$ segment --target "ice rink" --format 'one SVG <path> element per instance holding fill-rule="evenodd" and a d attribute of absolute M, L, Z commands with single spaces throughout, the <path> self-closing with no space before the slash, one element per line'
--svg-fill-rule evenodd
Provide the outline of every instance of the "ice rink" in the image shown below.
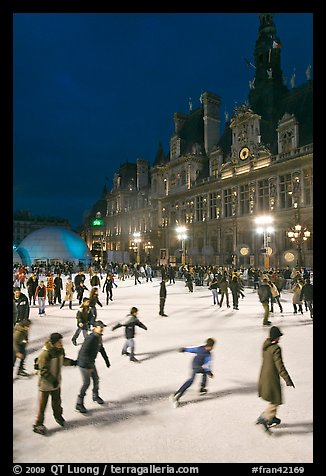
<path fill-rule="evenodd" d="M 98 318 L 108 325 L 104 330 L 103 342 L 112 366 L 107 368 L 101 355 L 97 356 L 96 364 L 100 379 L 100 395 L 106 402 L 102 405 L 92 402 L 91 385 L 87 392 L 84 403 L 89 412 L 83 416 L 74 410 L 82 379 L 78 367 L 62 367 L 62 404 L 67 425 L 63 428 L 55 422 L 49 400 L 44 423 L 48 430 L 47 436 L 36 435 L 32 429 L 36 417 L 38 396 L 37 376 L 15 378 L 14 369 L 13 398 L 13 457 L 15 463 L 234 463 L 313 463 L 313 324 L 308 311 L 294 316 L 292 305 L 292 293 L 284 291 L 281 296 L 284 313 L 280 314 L 277 303 L 269 319 L 285 333 L 279 340 L 285 365 L 296 387 L 287 387 L 282 379 L 283 403 L 276 414 L 282 421 L 278 428 L 272 428 L 273 436 L 268 436 L 260 425 L 255 424 L 257 418 L 268 404 L 257 395 L 257 384 L 262 358 L 262 345 L 270 330 L 262 326 L 263 309 L 253 288 L 245 288 L 245 298 L 239 300 L 239 310 L 232 310 L 232 298 L 230 294 L 230 308 L 214 306 L 211 291 L 206 287 L 194 287 L 194 292 L 190 293 L 181 279 L 168 285 L 165 312 L 169 317 L 159 317 L 159 277 L 135 286 L 133 277 L 123 282 L 116 279 L 119 288 L 113 288 L 113 301 L 106 305 L 104 293 L 100 292 L 102 307 L 98 307 Z M 77 347 L 72 344 L 71 338 L 76 328 L 76 314 L 79 306 L 75 295 L 72 308 L 46 305 L 46 316 L 38 317 L 38 306 L 32 306 L 30 316 L 32 323 L 25 369 L 32 374 L 34 360 L 52 331 L 62 333 L 66 356 L 76 360 L 83 338 L 80 333 Z M 212 353 L 214 379 L 208 379 L 208 394 L 199 396 L 200 376 L 184 395 L 179 408 L 174 408 L 168 397 L 191 375 L 191 365 L 194 354 L 177 352 L 180 347 L 202 345 L 209 336 L 217 341 Z M 112 332 L 112 324 L 124 319 L 132 306 L 138 307 L 140 320 L 148 327 L 148 331 L 136 327 L 136 356 L 142 363 L 133 363 L 120 352 L 125 340 L 123 327 Z M 90 290 L 89 277 L 86 273 L 86 285 Z"/>

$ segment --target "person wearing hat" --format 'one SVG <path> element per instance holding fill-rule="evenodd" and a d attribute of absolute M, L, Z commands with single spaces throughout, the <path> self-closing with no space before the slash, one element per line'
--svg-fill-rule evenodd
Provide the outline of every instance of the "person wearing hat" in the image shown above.
<path fill-rule="evenodd" d="M 98 320 L 94 322 L 92 331 L 85 339 L 78 354 L 77 363 L 81 372 L 83 383 L 78 396 L 75 410 L 81 413 L 86 413 L 87 411 L 84 405 L 84 399 L 87 390 L 90 384 L 91 377 L 93 381 L 93 389 L 92 391 L 93 401 L 99 404 L 103 404 L 104 403 L 103 399 L 99 396 L 99 379 L 95 363 L 98 352 L 100 352 L 108 368 L 110 367 L 110 362 L 103 345 L 102 338 L 104 327 L 108 327 L 102 321 Z"/>
<path fill-rule="evenodd" d="M 129 355 L 130 361 L 134 362 L 139 363 L 139 360 L 134 356 L 135 344 L 134 340 L 135 334 L 135 327 L 137 326 L 147 330 L 147 327 L 139 320 L 137 315 L 138 313 L 138 308 L 132 307 L 130 312 L 127 316 L 126 321 L 122 323 L 118 323 L 112 327 L 112 331 L 120 327 L 125 327 L 125 334 L 126 340 L 121 352 L 121 355 Z M 129 347 L 130 352 L 127 351 Z"/>
<path fill-rule="evenodd" d="M 268 320 L 269 314 L 269 301 L 272 300 L 272 294 L 271 289 L 269 285 L 269 279 L 266 277 L 264 277 L 261 284 L 258 289 L 258 293 L 259 299 L 262 304 L 264 309 L 264 313 L 263 324 L 265 326 L 270 326 L 272 322 Z"/>
<path fill-rule="evenodd" d="M 196 374 L 202 374 L 201 385 L 200 390 L 200 394 L 203 395 L 207 393 L 206 385 L 207 377 L 213 378 L 213 374 L 211 370 L 211 351 L 214 347 L 215 341 L 213 338 L 208 338 L 205 344 L 200 346 L 194 347 L 184 347 L 179 349 L 179 352 L 186 352 L 195 353 L 196 355 L 193 360 L 192 365 L 192 374 L 190 378 L 173 394 L 171 398 L 175 406 L 179 406 L 179 400 L 189 387 L 193 384 Z"/>
<path fill-rule="evenodd" d="M 283 334 L 278 327 L 272 326 L 270 329 L 270 336 L 265 341 L 263 345 L 263 360 L 259 378 L 258 389 L 259 397 L 269 402 L 268 406 L 259 417 L 256 423 L 263 425 L 266 431 L 268 431 L 269 427 L 277 425 L 281 423 L 280 419 L 276 417 L 277 409 L 283 402 L 280 381 L 281 376 L 287 384 L 285 385 L 294 387 L 294 384 L 283 363 L 281 349 L 278 343 L 280 338 Z"/>
<path fill-rule="evenodd" d="M 17 376 L 21 376 L 28 377 L 29 375 L 24 368 L 24 364 L 26 356 L 26 347 L 28 342 L 28 338 L 29 328 L 31 324 L 30 320 L 26 319 L 15 324 L 13 334 L 13 366 L 14 366 L 17 358 L 20 359 L 19 367 L 17 372 Z"/>
<path fill-rule="evenodd" d="M 61 370 L 62 366 L 76 366 L 78 361 L 65 357 L 65 354 L 62 341 L 63 337 L 60 333 L 55 332 L 51 334 L 49 338 L 46 342 L 37 360 L 39 380 L 38 382 L 39 392 L 39 406 L 35 424 L 33 427 L 33 431 L 38 434 L 45 435 L 47 430 L 44 424 L 44 416 L 49 396 L 52 398 L 52 407 L 54 419 L 61 426 L 65 426 L 65 421 L 62 415 L 63 411 L 61 404 Z"/>

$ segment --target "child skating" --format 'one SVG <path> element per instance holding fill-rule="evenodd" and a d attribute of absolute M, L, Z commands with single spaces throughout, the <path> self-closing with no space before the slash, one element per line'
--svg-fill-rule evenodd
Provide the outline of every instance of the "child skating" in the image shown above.
<path fill-rule="evenodd" d="M 200 394 L 203 395 L 207 393 L 206 385 L 207 377 L 213 378 L 213 374 L 211 370 L 211 350 L 214 348 L 215 340 L 211 338 L 208 338 L 205 344 L 200 346 L 192 347 L 185 347 L 178 350 L 181 352 L 186 352 L 195 353 L 196 355 L 193 360 L 192 365 L 192 375 L 171 397 L 175 407 L 179 406 L 179 400 L 189 387 L 193 384 L 196 374 L 202 374 L 201 385 L 200 390 Z"/>
<path fill-rule="evenodd" d="M 147 327 L 139 320 L 137 316 L 138 310 L 136 307 L 132 307 L 130 313 L 127 317 L 126 321 L 122 323 L 118 323 L 112 327 L 112 331 L 120 327 L 125 326 L 125 334 L 126 340 L 121 353 L 123 355 L 129 355 L 130 361 L 139 363 L 139 360 L 135 358 L 134 354 L 135 346 L 134 338 L 135 334 L 135 327 L 137 326 L 147 330 Z M 129 348 L 129 353 L 128 351 Z"/>

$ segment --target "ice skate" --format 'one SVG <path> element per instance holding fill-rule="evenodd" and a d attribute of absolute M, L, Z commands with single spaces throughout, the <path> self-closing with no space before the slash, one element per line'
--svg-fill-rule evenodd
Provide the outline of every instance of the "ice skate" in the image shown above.
<path fill-rule="evenodd" d="M 77 403 L 75 407 L 75 409 L 76 411 L 84 414 L 87 413 L 87 410 L 83 404 Z"/>
<path fill-rule="evenodd" d="M 270 420 L 267 422 L 268 428 L 277 426 L 281 423 L 281 419 L 280 419 L 275 416 L 276 417 L 274 417 Z"/>
<path fill-rule="evenodd" d="M 31 375 L 23 369 L 20 369 L 19 371 L 18 369 L 17 376 L 28 377 Z"/>
<path fill-rule="evenodd" d="M 97 396 L 93 396 L 93 401 L 99 404 L 104 404 L 104 401 L 101 397 Z"/>
<path fill-rule="evenodd" d="M 171 402 L 173 403 L 173 407 L 176 408 L 180 405 L 179 398 L 180 400 L 180 395 L 178 394 L 172 394 L 170 397 Z"/>
<path fill-rule="evenodd" d="M 268 422 L 261 416 L 259 416 L 256 422 L 257 426 L 259 424 L 263 425 L 263 426 L 265 430 L 268 434 L 272 434 L 271 433 L 269 429 Z"/>
<path fill-rule="evenodd" d="M 43 435 L 43 436 L 46 435 L 47 429 L 44 425 L 34 425 L 33 427 L 33 431 L 36 433 Z"/>
<path fill-rule="evenodd" d="M 64 427 L 65 425 L 65 419 L 62 417 L 58 417 L 60 418 L 55 418 L 55 420 L 60 426 Z"/>

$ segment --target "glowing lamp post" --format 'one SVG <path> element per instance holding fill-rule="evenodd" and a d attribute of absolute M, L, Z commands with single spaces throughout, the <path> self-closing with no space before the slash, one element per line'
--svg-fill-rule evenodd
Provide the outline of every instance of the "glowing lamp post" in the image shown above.
<path fill-rule="evenodd" d="M 302 244 L 310 238 L 311 234 L 311 232 L 305 227 L 299 224 L 298 224 L 294 226 L 294 227 L 287 231 L 287 235 L 290 240 L 297 246 L 298 254 L 298 258 L 297 265 L 300 269 L 302 267 L 303 263 L 302 248 Z"/>
<path fill-rule="evenodd" d="M 134 232 L 133 235 L 133 241 L 132 246 L 133 244 L 134 249 L 136 252 L 136 263 L 139 264 L 140 264 L 140 254 L 139 245 L 141 242 L 141 237 L 140 232 Z"/>
<path fill-rule="evenodd" d="M 176 230 L 178 239 L 181 241 L 182 257 L 182 266 L 186 265 L 185 264 L 185 241 L 187 238 L 188 237 L 186 233 L 187 229 L 183 226 L 180 226 L 176 228 Z"/>
<path fill-rule="evenodd" d="M 273 217 L 269 215 L 264 215 L 256 218 L 255 220 L 256 226 L 257 224 L 256 232 L 263 235 L 263 247 L 262 251 L 264 255 L 264 268 L 267 269 L 269 268 L 269 256 L 272 251 L 269 245 L 271 239 L 270 235 L 274 232 L 274 228 L 272 225 L 273 221 Z"/>

